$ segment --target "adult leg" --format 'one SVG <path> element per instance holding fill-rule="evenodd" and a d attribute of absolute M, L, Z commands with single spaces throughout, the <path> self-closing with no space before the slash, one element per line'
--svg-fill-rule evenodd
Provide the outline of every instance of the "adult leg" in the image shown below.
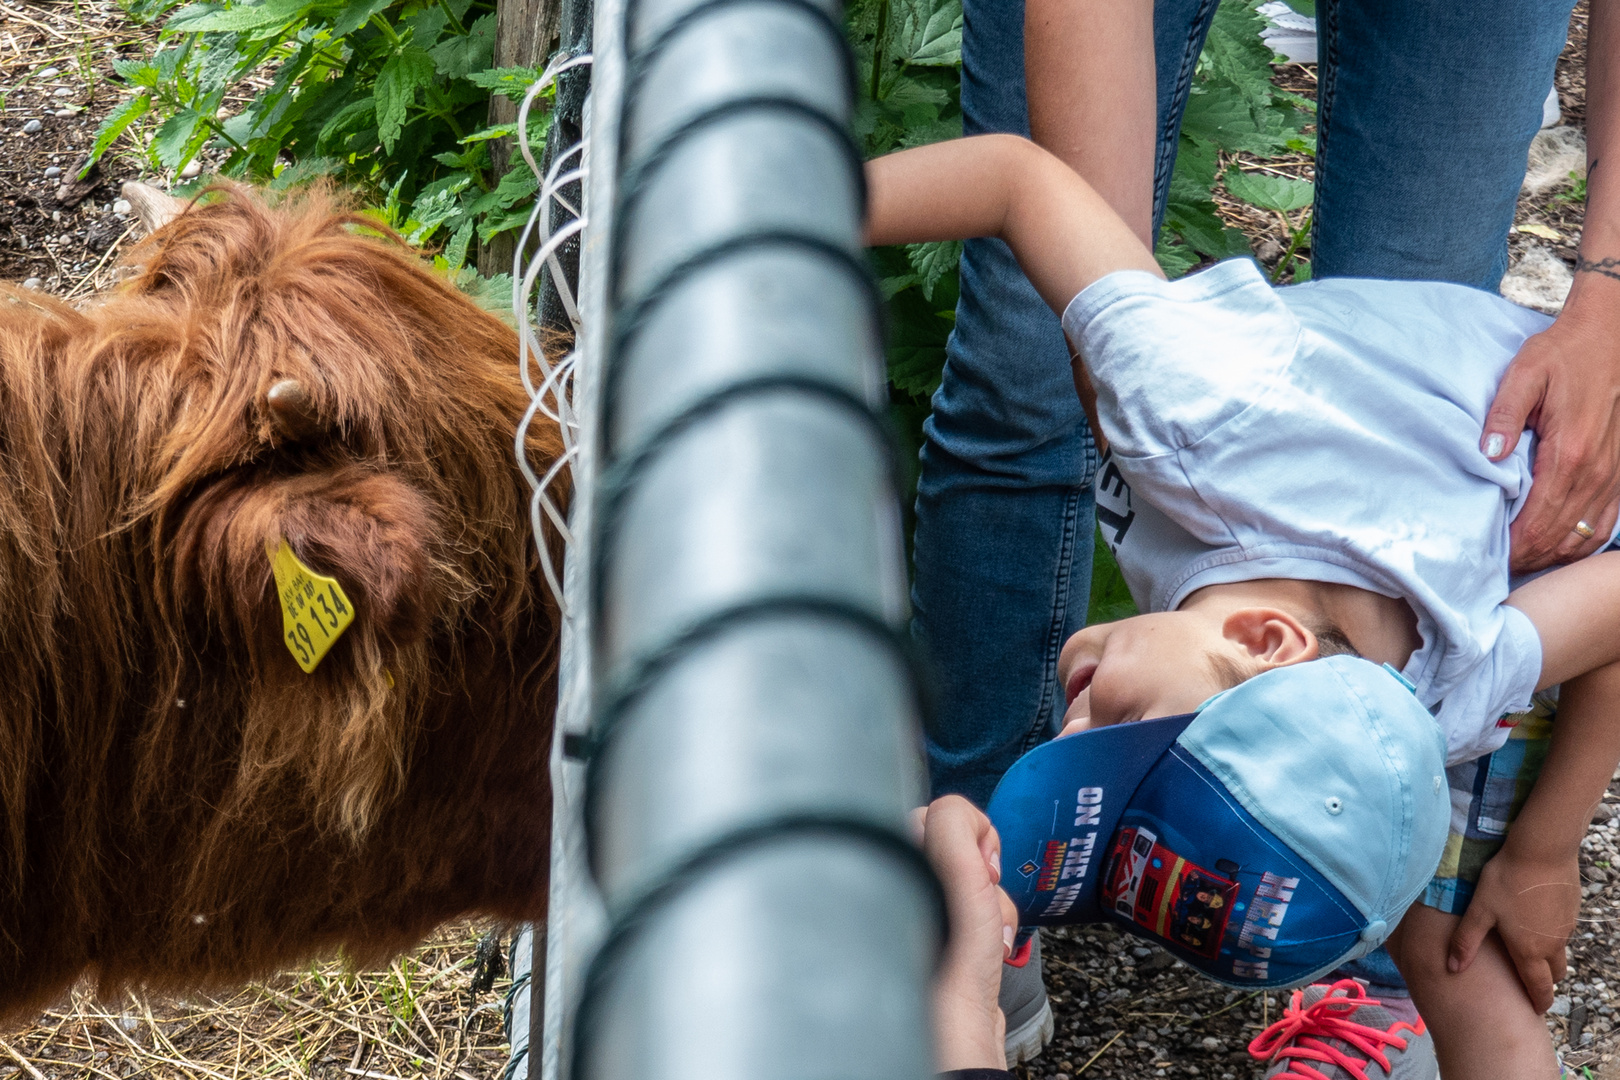
<path fill-rule="evenodd" d="M 1083 626 L 1089 593 L 1094 521 L 1091 482 L 1096 452 L 1072 385 L 1062 329 L 999 240 L 966 243 L 961 268 L 961 294 L 943 378 L 924 432 L 916 518 L 914 630 L 936 669 L 940 705 L 926 735 L 935 795 L 956 792 L 984 804 L 1002 773 L 1021 753 L 1054 734 L 1064 704 L 1055 677 L 1057 655 L 1065 638 Z M 965 0 L 962 99 L 965 132 L 1029 132 L 1023 78 L 1023 4 L 994 0 Z M 1156 6 L 1160 128 L 1171 146 L 1158 154 L 1159 189 L 1166 188 L 1174 153 L 1174 130 L 1215 0 L 1164 0 Z"/>
<path fill-rule="evenodd" d="M 1494 291 L 1507 265 L 1506 240 L 1524 173 L 1529 143 L 1540 126 L 1542 108 L 1567 31 L 1573 0 L 1324 0 L 1318 7 L 1321 54 L 1316 202 L 1312 252 L 1314 275 L 1446 280 Z"/>
<path fill-rule="evenodd" d="M 938 709 L 926 735 L 934 794 L 961 793 L 982 806 L 1007 767 L 1023 752 L 1049 736 L 1062 707 L 1055 686 L 1055 660 L 1065 637 L 1083 625 L 1088 598 L 1093 525 L 1090 483 L 1095 451 L 1071 382 L 1067 350 L 1058 321 L 1030 286 L 1004 243 L 977 239 L 966 243 L 960 271 L 961 293 L 942 380 L 924 429 L 915 531 L 914 631 L 937 672 Z M 964 5 L 962 103 L 967 134 L 999 131 L 1028 135 L 1023 73 L 1022 3 L 969 0 Z"/>

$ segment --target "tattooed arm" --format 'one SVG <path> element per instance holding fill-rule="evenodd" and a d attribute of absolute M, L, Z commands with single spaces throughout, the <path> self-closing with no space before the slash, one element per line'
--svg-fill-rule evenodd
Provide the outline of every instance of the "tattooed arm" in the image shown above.
<path fill-rule="evenodd" d="M 1508 370 L 1486 422 L 1481 448 L 1498 459 L 1512 450 L 1524 426 L 1534 427 L 1540 438 L 1535 469 L 1535 485 L 1512 530 L 1514 570 L 1523 572 L 1589 555 L 1605 542 L 1620 510 L 1620 0 L 1591 0 L 1587 55 L 1588 196 L 1579 264 L 1564 311 L 1549 330 L 1528 340 Z M 1582 520 L 1592 528 L 1590 540 L 1572 530 Z"/>

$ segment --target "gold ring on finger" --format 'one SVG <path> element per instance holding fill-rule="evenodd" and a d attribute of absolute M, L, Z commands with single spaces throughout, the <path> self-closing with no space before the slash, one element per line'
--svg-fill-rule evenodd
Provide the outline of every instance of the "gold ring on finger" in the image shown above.
<path fill-rule="evenodd" d="M 1577 522 L 1572 530 L 1583 538 L 1589 540 L 1594 536 L 1596 531 L 1586 520 L 1581 520 Z"/>

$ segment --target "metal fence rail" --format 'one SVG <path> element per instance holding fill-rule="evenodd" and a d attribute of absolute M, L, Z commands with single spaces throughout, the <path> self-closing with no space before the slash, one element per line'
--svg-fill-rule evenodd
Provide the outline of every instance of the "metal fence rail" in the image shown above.
<path fill-rule="evenodd" d="M 596 20 L 580 305 L 587 328 L 578 369 L 584 442 L 576 468 L 575 536 L 590 538 L 585 559 L 575 550 L 565 580 L 573 612 L 558 737 L 576 759 L 556 762 L 558 820 L 540 1074 L 593 1079 L 786 1077 L 907 1080 L 931 1074 L 926 987 L 944 926 L 935 884 L 904 832 L 904 814 L 922 798 L 918 693 L 901 637 L 906 609 L 894 462 L 884 424 L 879 305 L 860 255 L 861 167 L 846 131 L 853 95 L 836 8 L 806 0 L 600 0 Z M 595 885 L 577 880 L 583 855 Z M 588 689 L 590 728 L 580 731 Z"/>

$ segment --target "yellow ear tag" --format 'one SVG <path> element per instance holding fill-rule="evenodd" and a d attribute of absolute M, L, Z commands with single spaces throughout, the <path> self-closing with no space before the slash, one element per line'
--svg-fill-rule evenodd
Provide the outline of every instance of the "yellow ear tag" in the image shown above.
<path fill-rule="evenodd" d="M 284 539 L 274 550 L 268 549 L 283 615 L 284 640 L 297 663 L 305 673 L 312 673 L 332 646 L 354 620 L 353 606 L 335 579 L 316 573 L 300 561 Z"/>

